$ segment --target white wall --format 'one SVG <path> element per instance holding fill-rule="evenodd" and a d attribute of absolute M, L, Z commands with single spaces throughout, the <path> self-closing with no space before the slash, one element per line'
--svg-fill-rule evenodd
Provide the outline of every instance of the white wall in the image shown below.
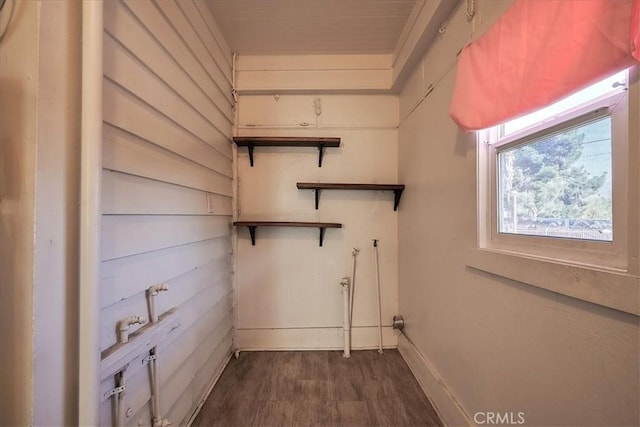
<path fill-rule="evenodd" d="M 156 297 L 159 314 L 177 306 L 181 324 L 178 333 L 161 343 L 158 350 L 161 385 L 161 407 L 163 414 L 176 425 L 186 422 L 229 357 L 232 345 L 231 239 L 232 153 L 230 138 L 233 117 L 231 91 L 231 55 L 208 9 L 202 1 L 105 1 L 104 70 L 103 219 L 101 305 L 101 347 L 103 351 L 116 344 L 116 322 L 129 315 L 148 315 L 145 291 L 151 285 L 166 283 L 170 289 Z M 136 360 L 127 371 L 128 383 L 125 406 L 134 412 L 126 424 L 150 423 L 148 371 Z M 110 424 L 111 404 L 106 401 L 101 407 L 101 423 Z M 106 380 L 101 386 L 103 392 L 114 386 L 113 380 Z"/>
<path fill-rule="evenodd" d="M 0 324 L 13 326 L 0 328 L 0 337 L 3 344 L 0 354 L 0 372 L 5 384 L 0 392 L 0 424 L 29 424 L 31 420 L 33 352 L 31 321 L 33 310 L 33 252 L 35 164 L 36 130 L 37 56 L 38 32 L 31 29 L 38 28 L 38 5 L 35 1 L 18 4 L 11 25 L 11 29 L 0 42 L 0 144 L 2 167 L 0 186 L 0 296 Z M 4 12 L 0 16 L 3 29 L 7 25 L 8 15 Z"/>
<path fill-rule="evenodd" d="M 465 266 L 465 250 L 476 245 L 476 151 L 474 135 L 464 135 L 448 117 L 448 108 L 455 77 L 455 55 L 466 42 L 498 17 L 511 2 L 483 0 L 477 2 L 479 15 L 473 24 L 467 21 L 463 4 L 448 24 L 446 33 L 435 41 L 401 93 L 400 108 L 402 121 L 399 134 L 399 179 L 407 185 L 399 217 L 399 278 L 400 309 L 407 323 L 406 334 L 416 346 L 402 339 L 401 346 L 445 420 L 452 425 L 467 424 L 476 411 L 523 412 L 528 425 L 639 425 L 639 321 L 638 317 L 474 270 Z M 437 84 L 433 92 L 420 102 L 432 82 Z"/>
<path fill-rule="evenodd" d="M 355 347 L 377 347 L 377 316 L 372 239 L 379 239 L 384 335 L 384 345 L 394 346 L 398 343 L 389 325 L 397 309 L 397 212 L 393 212 L 393 192 L 323 190 L 318 211 L 314 209 L 314 191 L 296 189 L 296 182 L 397 183 L 397 134 L 398 98 L 390 95 L 319 95 L 323 113 L 317 117 L 312 106 L 316 95 L 282 94 L 277 98 L 271 95 L 240 96 L 238 133 L 242 136 L 307 136 L 342 137 L 341 148 L 327 148 L 322 167 L 318 167 L 318 150 L 314 148 L 255 149 L 255 167 L 250 167 L 246 148 L 239 148 L 238 169 L 239 182 L 238 195 L 240 219 L 340 222 L 343 229 L 327 229 L 323 247 L 319 247 L 317 229 L 293 228 L 257 228 L 256 246 L 252 246 L 246 226 L 238 229 L 237 272 L 238 314 L 238 342 L 241 349 L 279 349 L 340 348 L 342 344 L 342 297 L 339 283 L 342 277 L 351 275 L 353 247 L 361 249 L 357 262 L 353 341 Z"/>
<path fill-rule="evenodd" d="M 363 55 L 242 55 L 237 57 L 237 86 L 244 93 L 280 93 L 291 91 L 310 93 L 335 93 L 341 91 L 350 91 L 387 92 L 392 83 L 391 54 Z"/>
<path fill-rule="evenodd" d="M 8 0 L 0 16 L 0 121 L 0 325 L 0 376 L 2 383 L 0 394 L 0 425 L 72 425 L 76 423 L 77 343 L 77 231 L 79 118 L 80 34 L 80 5 L 64 1 L 16 2 Z"/>

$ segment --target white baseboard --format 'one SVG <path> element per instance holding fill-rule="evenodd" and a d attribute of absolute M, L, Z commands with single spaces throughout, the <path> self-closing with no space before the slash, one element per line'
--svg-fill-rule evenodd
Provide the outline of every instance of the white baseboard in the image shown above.
<path fill-rule="evenodd" d="M 462 426 L 466 427 L 475 425 L 469 416 L 459 402 L 443 382 L 439 375 L 411 341 L 401 334 L 398 338 L 398 349 L 435 409 L 444 425 L 453 427 Z"/>
<path fill-rule="evenodd" d="M 186 427 L 190 427 L 211 393 L 214 387 L 229 363 L 234 353 L 232 351 L 221 365 L 206 392 L 198 403 L 198 404 L 186 423 Z"/>
<path fill-rule="evenodd" d="M 297 329 L 237 329 L 237 348 L 241 351 L 286 350 L 342 350 L 344 343 L 343 328 L 301 328 Z M 379 344 L 378 327 L 353 327 L 352 332 L 352 349 L 377 349 Z M 383 348 L 397 348 L 397 336 L 391 327 L 383 327 Z"/>

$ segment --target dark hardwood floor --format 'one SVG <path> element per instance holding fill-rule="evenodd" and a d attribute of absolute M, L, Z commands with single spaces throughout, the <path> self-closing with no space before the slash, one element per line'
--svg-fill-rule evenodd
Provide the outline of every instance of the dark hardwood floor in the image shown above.
<path fill-rule="evenodd" d="M 242 352 L 239 359 L 232 358 L 202 409 L 194 421 L 193 426 L 441 426 L 442 424 L 406 364 L 397 350 L 385 350 L 382 356 L 375 351 L 353 351 L 351 359 L 343 359 L 341 351 L 273 352 Z"/>

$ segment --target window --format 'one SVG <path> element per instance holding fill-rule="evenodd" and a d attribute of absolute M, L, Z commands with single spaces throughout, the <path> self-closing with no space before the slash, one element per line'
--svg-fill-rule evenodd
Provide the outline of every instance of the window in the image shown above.
<path fill-rule="evenodd" d="M 611 134 L 611 117 L 607 114 L 523 143 L 513 147 L 497 150 L 498 214 L 498 233 L 505 233 L 579 239 L 612 241 L 612 225 Z"/>
<path fill-rule="evenodd" d="M 498 232 L 504 233 L 597 241 L 613 241 L 612 119 L 609 109 L 615 107 L 627 86 L 627 72 L 623 71 L 599 82 L 577 93 L 543 109 L 503 124 L 496 130 L 499 137 L 497 142 Z M 549 127 L 563 118 L 568 121 L 533 139 L 527 132 L 536 127 Z M 588 109 L 593 104 L 601 107 L 574 119 L 576 109 L 582 107 Z M 510 145 L 501 143 L 504 139 L 514 135 L 522 136 Z"/>
<path fill-rule="evenodd" d="M 640 96 L 639 67 L 635 66 L 545 108 L 495 127 L 478 132 L 478 200 L 478 242 L 467 253 L 467 266 L 533 286 L 640 316 L 640 174 L 636 168 L 640 159 L 639 139 L 640 135 Z"/>
<path fill-rule="evenodd" d="M 627 103 L 628 71 L 623 71 L 545 108 L 478 133 L 480 151 L 485 152 L 479 168 L 485 170 L 484 212 L 479 212 L 485 222 L 481 239 L 486 247 L 509 250 L 536 256 L 617 268 L 626 266 L 626 205 L 628 112 Z"/>

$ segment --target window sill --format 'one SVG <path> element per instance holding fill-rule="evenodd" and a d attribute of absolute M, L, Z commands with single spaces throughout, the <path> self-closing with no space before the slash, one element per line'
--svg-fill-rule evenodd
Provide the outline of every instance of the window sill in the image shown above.
<path fill-rule="evenodd" d="M 628 313 L 640 316 L 640 278 L 621 271 L 604 269 L 588 266 L 565 263 L 558 261 L 532 257 L 512 252 L 482 248 L 472 248 L 467 251 L 467 266 L 496 275 L 518 281 L 533 286 L 592 303 Z"/>

